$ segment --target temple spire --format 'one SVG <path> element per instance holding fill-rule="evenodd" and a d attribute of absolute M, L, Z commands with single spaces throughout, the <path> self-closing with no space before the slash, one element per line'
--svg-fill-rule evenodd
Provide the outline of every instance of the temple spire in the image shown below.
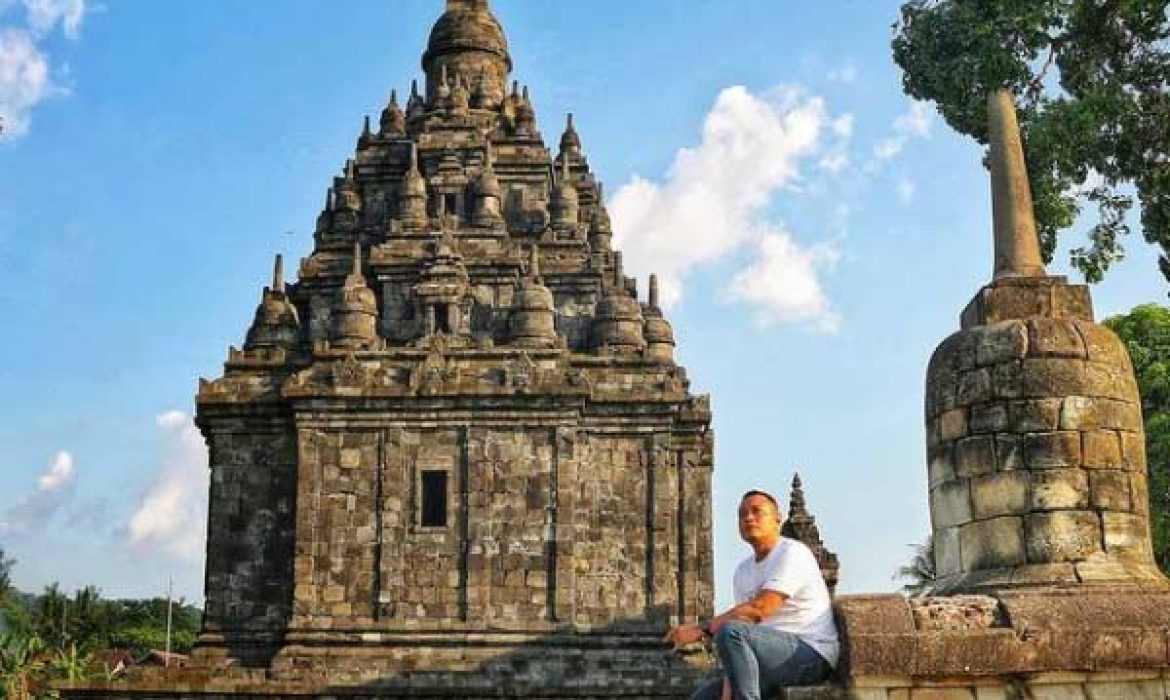
<path fill-rule="evenodd" d="M 1032 198 L 1014 100 L 1010 91 L 1001 88 L 990 96 L 988 109 L 990 144 L 990 165 L 992 188 L 994 231 L 994 280 L 1023 277 L 1041 277 L 1046 275 L 1041 255 Z"/>
<path fill-rule="evenodd" d="M 283 294 L 285 290 L 283 275 L 283 258 L 281 254 L 276 254 L 275 259 L 273 275 L 272 290 L 275 293 Z"/>
<path fill-rule="evenodd" d="M 658 310 L 659 306 L 659 298 L 658 279 L 656 274 L 651 274 L 649 278 L 649 293 L 648 306 L 652 309 Z"/>

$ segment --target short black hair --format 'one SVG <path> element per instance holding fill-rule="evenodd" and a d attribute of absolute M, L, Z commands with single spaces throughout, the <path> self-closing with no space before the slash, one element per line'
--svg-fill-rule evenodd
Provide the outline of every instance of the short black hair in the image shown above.
<path fill-rule="evenodd" d="M 752 496 L 762 496 L 772 503 L 777 512 L 780 514 L 781 510 L 777 500 L 770 493 L 760 490 L 753 489 L 746 492 L 741 498 L 741 503 Z"/>

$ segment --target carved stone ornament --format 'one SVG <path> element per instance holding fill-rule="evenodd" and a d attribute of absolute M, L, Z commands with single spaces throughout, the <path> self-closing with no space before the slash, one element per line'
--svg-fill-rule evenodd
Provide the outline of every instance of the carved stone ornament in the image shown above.
<path fill-rule="evenodd" d="M 359 362 L 353 354 L 349 354 L 342 360 L 333 364 L 331 368 L 331 379 L 334 387 L 345 388 L 361 388 L 370 383 L 369 371 Z"/>

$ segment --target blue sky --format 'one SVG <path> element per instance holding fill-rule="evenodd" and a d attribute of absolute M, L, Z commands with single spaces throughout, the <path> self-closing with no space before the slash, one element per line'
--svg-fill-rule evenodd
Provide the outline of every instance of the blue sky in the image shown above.
<path fill-rule="evenodd" d="M 712 393 L 717 435 L 715 498 L 717 580 L 720 603 L 730 600 L 730 572 L 742 552 L 733 524 L 737 496 L 755 486 L 783 493 L 799 468 L 825 540 L 841 556 L 843 592 L 893 590 L 891 574 L 929 530 L 921 404 L 926 361 L 936 344 L 956 329 L 958 312 L 990 275 L 990 204 L 979 148 L 945 128 L 930 107 L 906 100 L 887 48 L 899 4 L 893 0 L 840 0 L 802 4 L 760 0 L 595 0 L 588 3 L 494 0 L 510 39 L 517 78 L 530 86 L 544 136 L 554 144 L 571 110 L 593 169 L 603 181 L 631 272 L 661 272 L 683 363 L 698 390 Z M 181 3 L 131 0 L 0 0 L 0 261 L 0 387 L 0 545 L 17 558 L 16 583 L 31 590 L 57 579 L 68 588 L 94 583 L 110 595 L 149 595 L 165 590 L 168 575 L 187 598 L 201 599 L 205 456 L 189 420 L 198 376 L 217 376 L 229 345 L 241 343 L 276 251 L 295 261 L 310 251 L 312 226 L 330 180 L 352 152 L 364 113 L 377 115 L 391 88 L 409 89 L 439 0 L 366 0 Z M 1151 249 L 1134 237 L 1129 256 L 1094 293 L 1099 318 L 1165 296 Z M 1068 272 L 1063 251 L 1051 272 Z"/>

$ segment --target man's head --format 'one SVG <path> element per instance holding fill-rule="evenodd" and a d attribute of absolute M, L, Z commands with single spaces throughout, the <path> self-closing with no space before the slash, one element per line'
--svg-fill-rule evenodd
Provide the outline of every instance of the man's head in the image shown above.
<path fill-rule="evenodd" d="M 782 519 L 778 503 L 772 495 L 758 490 L 751 490 L 744 494 L 739 505 L 738 514 L 739 531 L 742 538 L 754 547 L 760 544 L 773 544 L 780 536 Z"/>

